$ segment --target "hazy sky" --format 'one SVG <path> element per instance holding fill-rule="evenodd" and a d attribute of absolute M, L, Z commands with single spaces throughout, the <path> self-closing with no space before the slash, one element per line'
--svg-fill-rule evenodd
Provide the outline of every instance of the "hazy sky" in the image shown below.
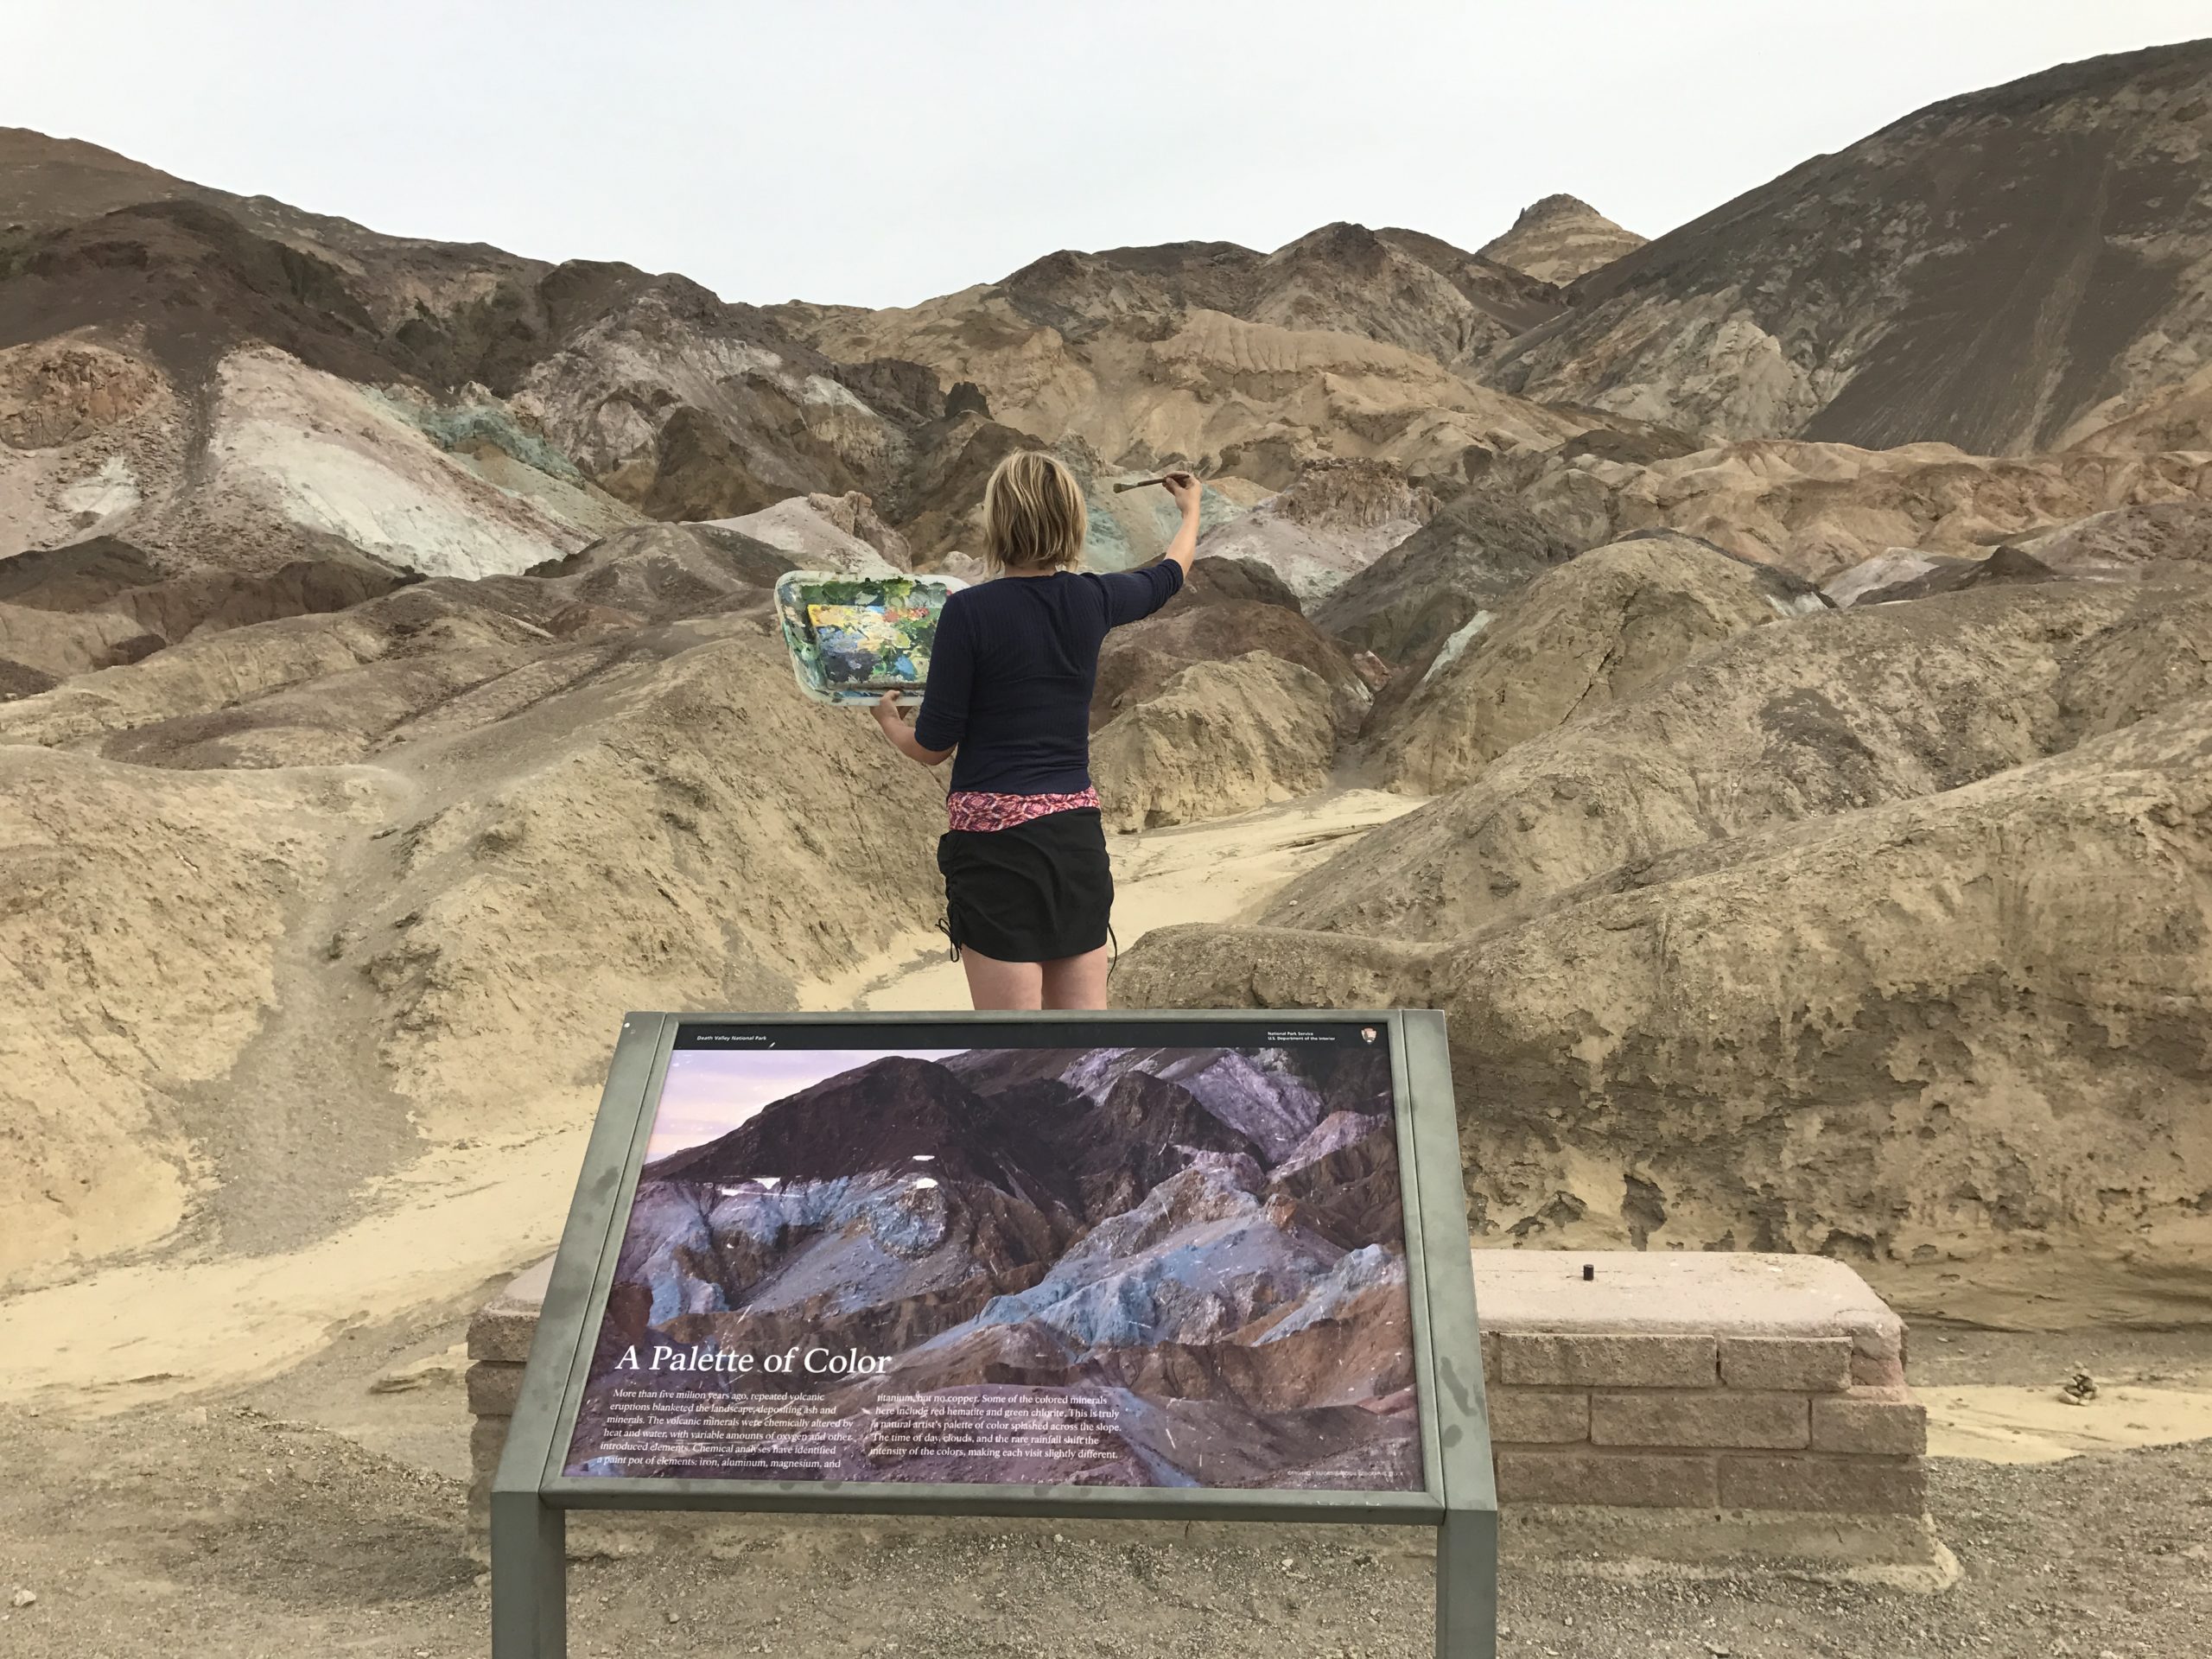
<path fill-rule="evenodd" d="M 1529 200 L 1567 190 L 1637 232 L 1656 235 L 1821 151 L 1837 149 L 1922 105 L 2078 58 L 2212 33 L 2207 0 L 1519 0 L 1513 3 L 1127 3 L 1122 0 L 751 3 L 250 4 L 213 0 L 10 0 L 0 60 L 0 122 L 93 141 L 195 181 L 346 216 L 391 232 L 490 242 L 539 257 L 599 257 L 689 274 L 730 299 L 899 304 L 1001 276 L 1050 251 L 1210 238 L 1269 249 L 1332 219 L 1417 227 L 1471 249 L 1503 229 Z"/>

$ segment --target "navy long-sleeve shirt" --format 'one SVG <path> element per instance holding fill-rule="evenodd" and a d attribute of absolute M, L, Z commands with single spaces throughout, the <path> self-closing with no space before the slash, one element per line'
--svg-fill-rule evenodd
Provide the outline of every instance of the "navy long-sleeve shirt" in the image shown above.
<path fill-rule="evenodd" d="M 1150 616 L 1183 585 L 1182 567 L 1170 560 L 1138 569 L 1103 575 L 1068 572 L 1034 577 L 1002 577 L 952 593 L 944 605 L 935 639 L 924 699 L 913 726 L 916 743 L 933 752 L 957 749 L 950 786 L 957 791 L 1030 794 L 1075 793 L 1091 786 L 1088 768 L 1089 715 L 1101 645 L 1109 629 Z"/>

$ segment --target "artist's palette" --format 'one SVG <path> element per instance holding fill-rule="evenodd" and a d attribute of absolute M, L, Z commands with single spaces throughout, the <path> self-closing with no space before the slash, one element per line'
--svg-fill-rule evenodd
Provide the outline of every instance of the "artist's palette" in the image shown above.
<path fill-rule="evenodd" d="M 815 700 L 836 704 L 873 703 L 888 691 L 906 703 L 918 701 L 927 677 L 930 655 L 943 606 L 951 592 L 967 585 L 957 577 L 928 575 L 867 577 L 835 572 L 798 570 L 785 573 L 775 585 L 777 609 L 800 691 Z"/>

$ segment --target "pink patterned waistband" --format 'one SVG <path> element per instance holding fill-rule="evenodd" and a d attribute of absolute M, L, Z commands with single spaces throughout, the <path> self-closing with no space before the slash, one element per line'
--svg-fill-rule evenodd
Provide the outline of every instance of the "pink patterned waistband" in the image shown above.
<path fill-rule="evenodd" d="M 994 793 L 971 791 L 952 791 L 947 798 L 950 827 L 955 830 L 986 832 L 1007 829 L 1031 820 L 1062 811 L 1085 808 L 1098 809 L 1101 804 L 1095 786 L 1078 792 L 1051 794 Z"/>

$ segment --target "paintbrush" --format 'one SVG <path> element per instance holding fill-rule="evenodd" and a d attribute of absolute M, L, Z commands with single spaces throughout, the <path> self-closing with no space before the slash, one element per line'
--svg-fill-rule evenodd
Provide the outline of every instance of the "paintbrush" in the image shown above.
<path fill-rule="evenodd" d="M 1157 485 L 1164 485 L 1169 477 L 1179 475 L 1172 474 L 1165 476 L 1128 482 L 1118 483 L 1113 486 L 1116 493 L 1125 493 L 1131 490 Z"/>

